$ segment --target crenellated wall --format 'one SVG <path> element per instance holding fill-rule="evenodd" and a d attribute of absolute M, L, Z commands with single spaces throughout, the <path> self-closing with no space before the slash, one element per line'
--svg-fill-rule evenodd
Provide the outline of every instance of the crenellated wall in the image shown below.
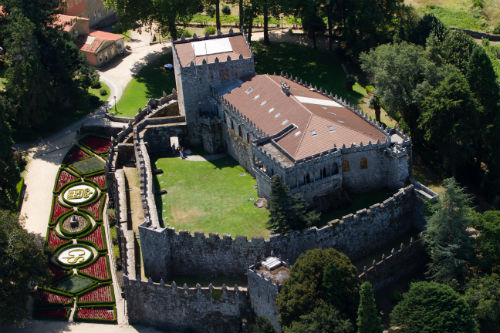
<path fill-rule="evenodd" d="M 249 297 L 251 306 L 256 316 L 262 316 L 268 318 L 273 325 L 277 332 L 281 332 L 281 326 L 279 323 L 279 315 L 276 302 L 280 288 L 279 284 L 273 282 L 270 278 L 266 279 L 263 275 L 259 275 L 252 267 L 247 271 Z"/>
<path fill-rule="evenodd" d="M 249 300 L 247 290 L 240 290 L 237 286 L 228 289 L 224 284 L 221 288 L 214 288 L 211 284 L 208 288 L 198 285 L 194 288 L 189 288 L 185 285 L 181 287 L 177 287 L 174 281 L 171 285 L 164 284 L 163 280 L 158 283 L 125 278 L 125 285 L 127 300 L 128 319 L 131 324 L 140 324 L 157 327 L 167 331 L 194 331 L 211 333 L 232 332 L 241 332 L 244 319 L 248 318 Z"/>
<path fill-rule="evenodd" d="M 313 227 L 302 231 L 293 232 L 286 235 L 272 235 L 269 240 L 258 238 L 248 239 L 242 236 L 232 237 L 228 235 L 221 237 L 217 234 L 211 234 L 207 237 L 202 233 L 182 231 L 177 232 L 172 228 L 151 228 L 145 224 L 140 227 L 142 254 L 144 259 L 145 274 L 157 281 L 161 278 L 169 278 L 176 275 L 225 276 L 240 276 L 246 273 L 248 266 L 274 253 L 292 264 L 299 255 L 309 249 L 333 247 L 345 253 L 353 260 L 362 257 L 407 233 L 412 229 L 422 230 L 423 224 L 421 216 L 417 215 L 419 200 L 415 195 L 413 184 L 400 190 L 384 202 L 345 216 L 339 220 L 334 220 L 322 228 Z M 167 262 L 159 261 L 155 256 L 160 252 Z"/>

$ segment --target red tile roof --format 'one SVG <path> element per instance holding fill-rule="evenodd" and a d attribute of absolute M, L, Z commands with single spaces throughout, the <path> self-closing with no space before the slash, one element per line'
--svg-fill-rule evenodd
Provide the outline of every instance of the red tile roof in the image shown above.
<path fill-rule="evenodd" d="M 184 43 L 177 41 L 173 44 L 177 53 L 182 67 L 186 67 L 190 65 L 192 60 L 196 65 L 200 65 L 204 59 L 209 63 L 214 63 L 217 56 L 220 62 L 225 62 L 229 56 L 233 59 L 238 59 L 241 54 L 245 58 L 251 58 L 251 53 L 245 39 L 242 34 L 238 34 L 238 35 L 227 37 L 227 35 L 221 38 L 228 38 L 230 42 L 232 48 L 232 52 L 225 52 L 208 55 L 200 56 L 195 56 L 193 47 L 191 44 L 196 41 L 186 42 Z M 209 39 L 213 41 L 213 38 Z M 197 41 L 203 40 L 205 39 L 201 39 Z"/>
<path fill-rule="evenodd" d="M 96 30 L 90 30 L 89 33 L 90 36 L 98 38 L 103 40 L 110 41 L 116 41 L 122 39 L 124 39 L 124 36 L 119 34 L 116 34 L 108 32 Z"/>
<path fill-rule="evenodd" d="M 55 19 L 53 23 L 54 26 L 62 26 L 63 30 L 69 32 L 74 26 L 78 21 L 89 21 L 87 20 L 89 19 L 76 16 L 72 16 L 63 14 L 57 14 Z"/>
<path fill-rule="evenodd" d="M 116 41 L 124 38 L 124 36 L 97 30 L 91 30 L 88 36 L 82 36 L 77 40 L 77 45 L 82 52 L 92 53 L 96 53 L 98 51 L 102 44 L 108 41 Z"/>
<path fill-rule="evenodd" d="M 318 92 L 312 91 L 301 85 L 280 76 L 270 75 L 256 75 L 237 88 L 223 95 L 224 98 L 266 134 L 273 135 L 292 124 L 297 127 L 276 142 L 296 160 L 310 156 L 333 148 L 335 143 L 340 149 L 344 144 L 349 147 L 354 143 L 358 146 L 361 141 L 366 145 L 369 141 L 373 143 L 386 141 L 386 134 L 352 111 L 336 103 L 331 99 Z M 283 79 L 290 87 L 290 97 L 283 93 L 280 83 Z M 303 98 L 310 98 L 315 100 L 306 100 Z"/>

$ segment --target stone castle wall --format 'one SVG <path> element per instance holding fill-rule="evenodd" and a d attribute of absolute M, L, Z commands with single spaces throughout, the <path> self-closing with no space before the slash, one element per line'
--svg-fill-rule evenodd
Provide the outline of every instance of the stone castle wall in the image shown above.
<path fill-rule="evenodd" d="M 190 233 L 186 231 L 175 232 L 173 228 L 152 228 L 145 224 L 140 227 L 142 254 L 145 260 L 144 265 L 146 275 L 157 281 L 161 278 L 169 278 L 176 275 L 225 276 L 240 276 L 246 273 L 248 266 L 274 253 L 292 264 L 301 253 L 314 248 L 335 248 L 345 253 L 353 260 L 360 258 L 394 240 L 413 229 L 421 230 L 423 223 L 420 216 L 414 215 L 418 208 L 418 200 L 415 196 L 413 184 L 400 190 L 384 202 L 345 216 L 340 220 L 335 220 L 320 229 L 314 227 L 301 231 L 293 232 L 287 235 L 272 235 L 268 241 L 261 238 L 253 238 L 249 241 L 246 237 L 225 235 L 221 238 L 218 234 L 210 234 L 208 238 L 202 233 Z M 158 262 L 155 258 L 158 253 L 170 253 L 164 256 L 166 262 Z"/>
<path fill-rule="evenodd" d="M 224 126 L 222 130 L 223 130 L 223 136 L 226 143 L 227 153 L 233 157 L 241 166 L 253 176 L 255 176 L 252 159 L 252 149 L 250 144 L 245 141 L 245 135 L 243 138 L 237 135 L 233 129 Z"/>
<path fill-rule="evenodd" d="M 248 269 L 247 278 L 248 276 L 248 286 L 250 302 L 252 308 L 256 316 L 263 316 L 270 320 L 277 332 L 281 332 L 281 326 L 279 323 L 279 315 L 276 302 L 280 288 L 279 284 L 271 282 L 271 279 L 267 279 L 263 276 L 258 275 L 253 269 Z"/>
<path fill-rule="evenodd" d="M 171 286 L 163 283 L 155 283 L 151 281 L 141 281 L 125 278 L 125 286 L 127 302 L 128 317 L 131 324 L 142 324 L 159 328 L 170 331 L 182 331 L 195 330 L 201 332 L 215 333 L 226 332 L 240 332 L 242 328 L 242 319 L 248 318 L 249 299 L 246 290 L 241 290 L 236 286 L 230 289 L 224 286 L 220 288 L 215 288 L 210 285 L 208 288 L 197 286 L 196 288 L 178 287 L 173 282 Z"/>

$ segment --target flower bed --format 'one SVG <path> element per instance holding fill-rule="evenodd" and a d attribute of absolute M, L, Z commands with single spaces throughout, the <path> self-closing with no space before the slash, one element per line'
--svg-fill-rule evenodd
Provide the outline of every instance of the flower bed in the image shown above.
<path fill-rule="evenodd" d="M 75 321 L 87 321 L 108 322 L 116 322 L 116 309 L 113 307 L 79 307 L 75 315 Z"/>
<path fill-rule="evenodd" d="M 102 189 L 105 189 L 106 187 L 106 178 L 105 174 L 99 174 L 101 175 L 90 176 L 92 177 L 87 177 L 86 179 L 95 183 Z"/>
<path fill-rule="evenodd" d="M 72 298 L 68 296 L 60 295 L 54 293 L 46 290 L 42 290 L 38 292 L 37 304 L 46 306 L 51 305 L 64 305 L 71 304 L 73 300 Z"/>
<path fill-rule="evenodd" d="M 102 280 L 109 280 L 111 277 L 109 271 L 107 262 L 106 257 L 106 255 L 102 255 L 104 256 L 101 256 L 93 263 L 90 266 L 83 268 L 80 269 L 80 272 L 91 277 L 96 278 Z"/>
<path fill-rule="evenodd" d="M 65 157 L 63 163 L 66 164 L 70 164 L 76 161 L 78 161 L 86 158 L 90 156 L 84 151 L 78 147 L 76 146 L 75 145 Z"/>
<path fill-rule="evenodd" d="M 59 216 L 71 210 L 71 208 L 65 207 L 58 203 L 56 196 L 54 199 L 52 211 L 52 215 L 51 224 L 55 222 Z"/>
<path fill-rule="evenodd" d="M 71 273 L 51 263 L 48 263 L 47 266 L 53 275 L 52 280 L 53 281 L 54 281 L 58 280 L 67 275 Z"/>
<path fill-rule="evenodd" d="M 49 233 L 47 239 L 47 246 L 50 251 L 54 251 L 56 248 L 63 244 L 70 242 L 69 240 L 63 239 L 56 235 L 54 229 L 49 229 Z"/>
<path fill-rule="evenodd" d="M 111 285 L 101 285 L 95 289 L 88 292 L 84 294 L 79 296 L 77 303 L 80 304 L 87 304 L 110 303 L 114 303 L 114 297 Z"/>
<path fill-rule="evenodd" d="M 59 173 L 55 189 L 54 188 L 54 192 L 58 192 L 64 185 L 74 181 L 78 180 L 79 178 L 73 175 L 65 170 L 61 169 L 61 170 Z"/>
<path fill-rule="evenodd" d="M 105 250 L 106 248 L 104 244 L 105 244 L 103 240 L 102 229 L 100 225 L 98 225 L 95 230 L 86 236 L 81 238 L 81 240 L 87 241 L 93 243 L 93 245 L 95 245 L 98 250 Z"/>
<path fill-rule="evenodd" d="M 66 308 L 54 309 L 46 309 L 40 308 L 42 309 L 36 309 L 34 313 L 34 317 L 38 318 L 49 319 L 59 319 L 64 320 L 68 318 L 70 313 L 70 309 Z"/>
<path fill-rule="evenodd" d="M 85 206 L 81 206 L 82 209 L 87 211 L 93 216 L 96 221 L 100 221 L 102 218 L 101 210 L 104 208 L 100 206 L 102 206 L 104 202 L 104 196 L 101 196 L 101 198 L 93 203 Z"/>
<path fill-rule="evenodd" d="M 108 139 L 92 136 L 88 136 L 81 141 L 81 143 L 93 150 L 95 152 L 99 153 L 99 154 L 108 152 L 111 144 L 111 141 Z"/>

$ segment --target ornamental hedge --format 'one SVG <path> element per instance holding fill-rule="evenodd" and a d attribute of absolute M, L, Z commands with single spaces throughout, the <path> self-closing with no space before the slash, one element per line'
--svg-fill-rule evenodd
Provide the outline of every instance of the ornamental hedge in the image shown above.
<path fill-rule="evenodd" d="M 116 323 L 117 317 L 116 308 L 113 306 L 80 306 L 77 307 L 74 319 L 76 321 L 94 322 L 103 323 L 101 322 L 108 323 Z"/>

